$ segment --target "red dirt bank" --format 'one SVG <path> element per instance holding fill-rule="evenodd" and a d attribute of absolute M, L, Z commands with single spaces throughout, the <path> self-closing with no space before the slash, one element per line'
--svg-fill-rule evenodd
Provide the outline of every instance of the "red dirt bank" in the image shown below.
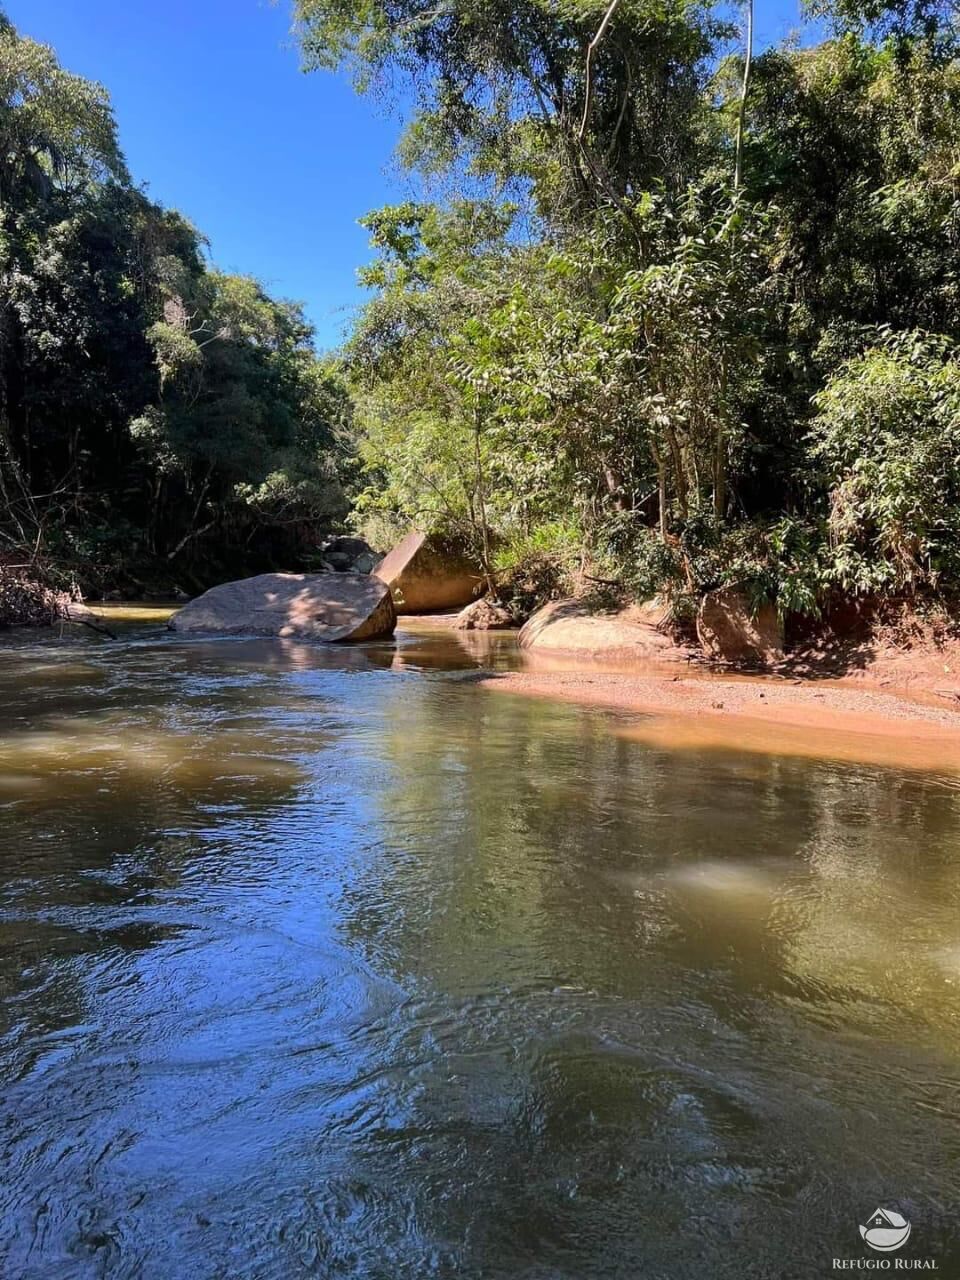
<path fill-rule="evenodd" d="M 637 713 L 637 719 L 624 720 L 620 733 L 658 745 L 686 748 L 731 748 L 765 753 L 821 757 L 951 773 L 960 772 L 960 701 L 955 708 L 939 699 L 865 688 L 863 682 L 795 680 L 700 673 L 676 674 L 559 669 L 545 670 L 532 658 L 529 669 L 488 677 L 482 682 L 488 689 Z"/>

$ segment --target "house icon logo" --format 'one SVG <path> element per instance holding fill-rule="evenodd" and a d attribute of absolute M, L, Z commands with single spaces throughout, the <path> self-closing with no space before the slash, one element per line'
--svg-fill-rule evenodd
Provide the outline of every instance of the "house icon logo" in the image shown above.
<path fill-rule="evenodd" d="M 892 1252 L 899 1249 L 905 1244 L 911 1233 L 911 1223 L 896 1211 L 878 1207 L 865 1225 L 859 1225 L 859 1231 L 862 1239 L 870 1248 L 880 1252 Z"/>

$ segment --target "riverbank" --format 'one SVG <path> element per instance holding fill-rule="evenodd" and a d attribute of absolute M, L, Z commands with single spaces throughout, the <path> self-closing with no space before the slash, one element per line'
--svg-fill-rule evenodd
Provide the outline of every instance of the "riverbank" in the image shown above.
<path fill-rule="evenodd" d="M 618 731 L 624 736 L 667 747 L 733 749 L 812 758 L 819 757 L 960 774 L 960 707 L 945 706 L 933 694 L 870 690 L 845 682 L 728 675 L 606 672 L 590 669 L 539 669 L 535 661 L 528 669 L 487 676 L 480 684 L 497 692 L 575 703 L 631 714 Z"/>
<path fill-rule="evenodd" d="M 731 749 L 765 754 L 841 760 L 940 773 L 960 774 L 960 700 L 950 683 L 953 673 L 942 664 L 938 681 L 933 651 L 902 654 L 902 680 L 881 688 L 877 668 L 856 669 L 837 679 L 813 674 L 751 674 L 719 672 L 696 663 L 657 666 L 651 663 L 611 670 L 581 654 L 546 654 L 516 650 L 511 632 L 469 633 L 452 631 L 455 612 L 404 618 L 397 632 L 428 641 L 456 636 L 456 645 L 484 665 L 477 683 L 493 691 L 605 709 L 620 714 L 615 730 L 621 736 L 672 749 Z M 137 624 L 165 622 L 178 606 L 174 602 L 126 604 L 91 602 L 91 616 L 99 622 Z M 419 662 L 427 655 L 422 645 L 415 651 Z"/>

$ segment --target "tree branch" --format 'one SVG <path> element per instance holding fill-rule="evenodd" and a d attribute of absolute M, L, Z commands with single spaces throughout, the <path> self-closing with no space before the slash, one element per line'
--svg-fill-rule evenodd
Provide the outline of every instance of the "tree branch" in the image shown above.
<path fill-rule="evenodd" d="M 597 30 L 587 49 L 586 62 L 586 80 L 584 106 L 582 118 L 578 134 L 578 141 L 582 144 L 584 140 L 592 104 L 593 94 L 593 60 L 595 51 L 603 39 L 621 0 L 611 0 L 611 1 Z"/>
<path fill-rule="evenodd" d="M 747 0 L 747 22 L 744 72 L 738 112 L 735 157 L 734 190 L 740 190 L 742 183 L 742 158 L 745 128 L 745 114 L 752 58 L 754 5 L 752 0 Z"/>

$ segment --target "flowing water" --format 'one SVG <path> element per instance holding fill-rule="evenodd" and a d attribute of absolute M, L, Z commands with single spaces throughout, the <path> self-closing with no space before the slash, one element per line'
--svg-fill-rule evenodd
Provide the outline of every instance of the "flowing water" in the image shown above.
<path fill-rule="evenodd" d="M 960 1276 L 960 790 L 957 776 L 631 738 L 616 715 L 482 689 L 474 673 L 516 662 L 511 639 L 410 633 L 392 643 L 327 649 L 274 641 L 183 641 L 147 618 L 115 642 L 18 641 L 0 649 L 0 1274 L 7 1277 L 256 1278 L 681 1278 L 830 1276 L 833 1259 L 870 1256 L 857 1230 L 879 1204 L 909 1217 L 913 1234 L 896 1259 L 934 1258 L 941 1276 Z"/>

